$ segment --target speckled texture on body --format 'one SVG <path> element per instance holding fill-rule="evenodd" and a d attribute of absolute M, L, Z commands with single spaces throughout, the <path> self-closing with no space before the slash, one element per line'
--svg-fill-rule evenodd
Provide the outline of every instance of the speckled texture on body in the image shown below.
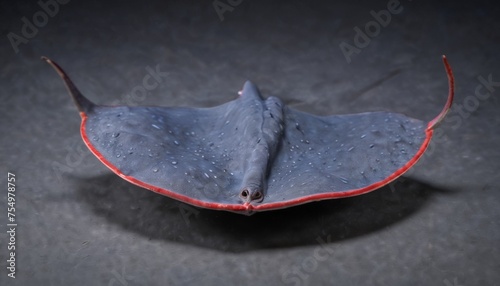
<path fill-rule="evenodd" d="M 206 203 L 208 208 L 231 210 L 228 206 L 241 205 L 249 202 L 252 207 L 277 203 L 290 203 L 286 206 L 294 206 L 293 202 L 312 195 L 342 193 L 346 196 L 353 196 L 349 192 L 381 182 L 401 169 L 417 154 L 426 140 L 427 124 L 420 120 L 409 118 L 401 114 L 378 112 L 336 116 L 316 116 L 284 107 L 279 99 L 272 97 L 264 100 L 254 83 L 248 82 L 243 87 L 240 98 L 214 108 L 136 107 L 117 106 L 113 107 L 94 106 L 85 113 L 84 136 L 91 149 L 97 152 L 113 170 L 167 196 L 173 193 L 174 198 L 189 199 L 186 203 Z M 243 190 L 256 190 L 264 194 L 260 200 L 251 200 L 241 196 Z M 285 207 L 280 205 L 269 209 Z"/>

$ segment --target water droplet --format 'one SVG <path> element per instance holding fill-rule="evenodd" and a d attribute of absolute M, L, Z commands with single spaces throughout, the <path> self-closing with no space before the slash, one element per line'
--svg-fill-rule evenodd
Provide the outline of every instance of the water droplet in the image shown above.
<path fill-rule="evenodd" d="M 176 140 L 174 140 L 174 144 L 177 145 L 179 145 L 179 142 Z"/>
<path fill-rule="evenodd" d="M 154 124 L 152 124 L 152 128 L 153 127 L 157 129 L 160 129 L 160 127 Z"/>
<path fill-rule="evenodd" d="M 159 171 L 159 169 L 157 168 L 153 168 L 153 172 L 155 173 Z"/>
<path fill-rule="evenodd" d="M 370 144 L 369 148 L 373 148 L 374 146 L 374 144 Z"/>
<path fill-rule="evenodd" d="M 121 156 L 121 154 L 117 154 L 116 157 L 116 158 L 120 158 Z"/>
<path fill-rule="evenodd" d="M 363 136 L 362 134 L 360 138 L 362 139 L 366 137 L 366 134 L 363 134 Z"/>
<path fill-rule="evenodd" d="M 210 178 L 210 176 L 206 173 L 204 173 L 204 175 L 206 178 Z"/>
<path fill-rule="evenodd" d="M 352 151 L 355 147 L 353 146 L 349 148 L 348 151 L 348 152 Z"/>
<path fill-rule="evenodd" d="M 177 165 L 177 161 L 172 161 L 172 163 L 171 161 L 172 165 Z"/>
<path fill-rule="evenodd" d="M 343 177 L 339 177 L 341 181 L 345 184 L 349 183 L 348 182 L 348 180 L 347 179 Z"/>
<path fill-rule="evenodd" d="M 114 138 L 118 137 L 120 134 L 118 131 L 117 133 L 113 133 L 112 136 Z"/>

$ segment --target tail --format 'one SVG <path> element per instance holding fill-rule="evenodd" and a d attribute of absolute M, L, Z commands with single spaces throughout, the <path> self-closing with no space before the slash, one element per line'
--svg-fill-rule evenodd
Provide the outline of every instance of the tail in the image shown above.
<path fill-rule="evenodd" d="M 63 80 L 79 111 L 85 113 L 89 113 L 96 105 L 88 99 L 81 94 L 80 92 L 65 72 L 58 64 L 46 57 L 42 56 L 41 59 L 45 61 L 52 66 L 62 79 Z"/>
<path fill-rule="evenodd" d="M 447 74 L 449 87 L 449 92 L 447 101 L 443 109 L 437 117 L 436 117 L 428 123 L 428 125 L 427 129 L 430 130 L 435 128 L 443 119 L 447 113 L 450 109 L 453 101 L 454 95 L 454 79 L 453 75 L 452 70 L 445 55 L 442 56 L 442 57 L 445 68 Z"/>

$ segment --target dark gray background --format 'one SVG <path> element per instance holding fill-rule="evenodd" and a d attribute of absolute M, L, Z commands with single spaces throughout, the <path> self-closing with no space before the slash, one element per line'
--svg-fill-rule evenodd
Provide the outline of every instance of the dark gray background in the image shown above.
<path fill-rule="evenodd" d="M 1 174 L 0 235 L 0 285 L 382 285 L 499 285 L 500 204 L 499 98 L 500 86 L 494 86 L 488 99 L 479 99 L 476 90 L 481 77 L 500 81 L 499 9 L 485 1 L 466 4 L 416 1 L 401 1 L 402 12 L 392 15 L 390 22 L 348 63 L 338 45 L 344 41 L 352 45 L 356 26 L 361 28 L 374 19 L 370 12 L 386 9 L 388 1 L 370 1 L 335 4 L 326 1 L 243 1 L 220 19 L 211 1 L 141 1 L 133 4 L 101 3 L 73 0 L 59 7 L 59 11 L 15 52 L 6 35 L 11 32 L 22 37 L 23 16 L 32 21 L 33 15 L 42 9 L 35 1 L 11 1 L 1 6 L 0 81 Z M 447 97 L 447 82 L 440 56 L 446 53 L 456 75 L 456 107 L 440 127 L 425 157 L 403 178 L 392 185 L 360 197 L 322 202 L 250 216 L 198 209 L 134 186 L 111 173 L 87 150 L 79 136 L 80 118 L 60 79 L 50 67 L 38 59 L 44 54 L 63 66 L 84 94 L 99 104 L 161 105 L 170 106 L 212 106 L 234 99 L 247 78 L 257 83 L 265 96 L 275 95 L 294 108 L 322 115 L 384 110 L 399 112 L 428 121 L 440 111 Z M 6 171 L 17 174 L 17 279 L 6 277 L 7 248 Z M 144 97 L 129 97 L 132 90 L 141 85 L 148 67 L 157 67 L 168 75 Z"/>

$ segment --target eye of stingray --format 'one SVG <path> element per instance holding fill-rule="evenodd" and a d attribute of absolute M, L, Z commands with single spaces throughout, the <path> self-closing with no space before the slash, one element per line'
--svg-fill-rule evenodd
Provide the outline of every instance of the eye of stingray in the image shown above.
<path fill-rule="evenodd" d="M 254 195 L 253 199 L 261 199 L 262 197 L 262 192 L 261 191 L 257 191 Z"/>
<path fill-rule="evenodd" d="M 241 192 L 241 196 L 244 198 L 247 198 L 249 195 L 249 191 L 246 189 L 245 189 Z"/>

